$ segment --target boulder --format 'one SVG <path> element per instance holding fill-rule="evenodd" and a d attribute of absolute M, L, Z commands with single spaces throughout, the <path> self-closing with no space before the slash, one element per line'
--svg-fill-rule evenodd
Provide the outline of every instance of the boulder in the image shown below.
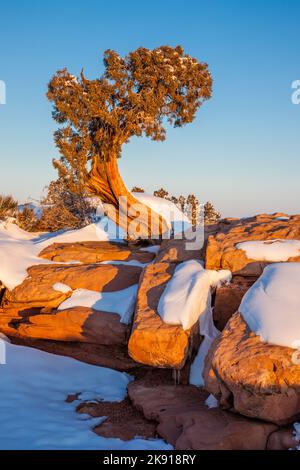
<path fill-rule="evenodd" d="M 287 239 L 291 239 L 300 240 L 300 216 L 298 215 L 285 218 L 283 214 L 277 214 L 269 215 L 264 214 L 253 217 L 239 220 L 234 223 L 220 225 L 220 232 L 216 234 L 208 236 L 206 251 L 206 268 L 211 269 L 228 269 L 236 275 L 250 276 L 256 278 L 260 276 L 265 266 L 270 263 L 263 261 L 259 261 L 248 258 L 244 250 L 236 248 L 236 245 L 241 242 L 262 240 Z M 287 261 L 300 261 L 300 256 L 299 257 L 290 259 Z"/>
<path fill-rule="evenodd" d="M 33 266 L 28 269 L 28 276 L 21 284 L 11 291 L 6 289 L 3 296 L 0 312 L 0 331 L 8 335 L 29 338 L 47 339 L 56 341 L 87 342 L 106 345 L 125 344 L 128 336 L 128 326 L 120 322 L 120 316 L 116 313 L 101 311 L 92 308 L 79 306 L 61 310 L 57 309 L 62 302 L 72 295 L 74 289 L 86 289 L 98 292 L 112 292 L 122 290 L 138 283 L 139 277 L 142 270 L 140 267 L 128 265 L 91 264 L 55 265 L 50 264 Z M 68 286 L 70 290 L 59 291 L 55 285 L 59 283 Z"/>
<path fill-rule="evenodd" d="M 106 241 L 101 241 L 97 242 L 93 241 L 86 241 L 88 242 L 65 243 L 54 243 L 43 250 L 38 256 L 55 262 L 66 262 L 79 261 L 83 263 L 96 263 L 106 261 L 137 261 L 143 263 L 150 263 L 154 258 L 154 253 L 139 250 L 132 245 L 130 247 L 125 243 L 121 243 Z"/>
<path fill-rule="evenodd" d="M 292 428 L 293 427 L 285 427 L 287 428 L 282 428 L 275 431 L 271 434 L 268 440 L 267 446 L 267 450 L 285 450 L 296 449 L 299 444 L 299 440 L 296 437 Z"/>
<path fill-rule="evenodd" d="M 206 389 L 218 399 L 222 408 L 233 411 L 252 418 L 257 418 L 280 425 L 294 422 L 300 418 L 300 365 L 292 357 L 296 350 L 286 347 L 263 343 L 257 335 L 250 330 L 240 313 L 236 313 L 229 321 L 222 333 L 213 343 L 206 359 L 206 364 L 204 374 Z"/>
<path fill-rule="evenodd" d="M 157 432 L 161 437 L 174 446 L 176 450 L 262 450 L 266 449 L 268 438 L 277 429 L 275 425 L 252 420 L 224 411 L 219 408 L 209 408 L 204 404 L 208 394 L 192 386 L 176 385 L 163 385 L 149 386 L 137 381 L 129 384 L 128 389 L 129 397 L 136 408 L 141 411 L 148 420 L 153 420 L 158 422 Z"/>
<path fill-rule="evenodd" d="M 15 309 L 4 309 L 0 310 L 0 329 L 4 334 L 28 338 L 46 339 L 56 341 L 83 342 L 106 345 L 125 345 L 128 333 L 128 326 L 120 322 L 120 316 L 115 313 L 106 312 L 95 310 L 91 308 L 79 306 L 63 310 L 54 310 L 49 313 L 37 313 L 33 308 L 22 312 Z"/>
<path fill-rule="evenodd" d="M 145 267 L 140 280 L 137 297 L 137 301 L 132 330 L 128 345 L 128 350 L 129 354 L 136 362 L 157 367 L 180 369 L 183 367 L 191 349 L 199 344 L 198 324 L 194 325 L 191 329 L 185 330 L 179 325 L 170 325 L 163 322 L 157 311 L 159 300 L 168 282 L 171 278 L 178 263 L 156 262 Z"/>

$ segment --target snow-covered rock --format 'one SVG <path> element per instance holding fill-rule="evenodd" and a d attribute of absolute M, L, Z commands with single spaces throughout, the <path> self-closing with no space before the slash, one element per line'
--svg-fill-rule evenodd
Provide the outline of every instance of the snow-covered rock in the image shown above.
<path fill-rule="evenodd" d="M 287 261 L 291 258 L 300 256 L 300 240 L 284 240 L 276 239 L 274 240 L 250 241 L 239 243 L 235 246 L 239 249 L 245 251 L 248 258 L 253 260 L 275 262 L 282 262 Z"/>
<path fill-rule="evenodd" d="M 158 308 L 158 312 L 164 322 L 173 325 L 182 325 L 184 330 L 191 328 L 197 321 L 206 308 L 211 287 L 215 287 L 220 283 L 230 281 L 231 277 L 230 271 L 223 270 L 218 272 L 204 269 L 200 261 L 194 260 L 190 260 L 180 264 L 176 269 L 174 274 L 168 283 L 159 301 Z"/>
<path fill-rule="evenodd" d="M 239 310 L 252 331 L 261 337 L 261 340 L 273 344 L 294 348 L 300 347 L 300 297 L 299 293 L 300 279 L 300 263 L 277 263 L 266 267 L 263 274 L 247 292 L 242 301 Z"/>
<path fill-rule="evenodd" d="M 109 312 L 116 313 L 120 316 L 120 320 L 122 323 L 129 324 L 133 314 L 135 306 L 137 289 L 137 285 L 132 286 L 122 290 L 113 292 L 97 292 L 86 289 L 76 289 L 69 298 L 62 302 L 58 308 L 60 310 L 68 309 L 79 306 L 87 307 L 104 312 Z"/>

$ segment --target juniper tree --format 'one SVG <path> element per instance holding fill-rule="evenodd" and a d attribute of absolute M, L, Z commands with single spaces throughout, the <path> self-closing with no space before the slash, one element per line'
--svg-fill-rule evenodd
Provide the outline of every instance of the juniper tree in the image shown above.
<path fill-rule="evenodd" d="M 102 199 L 109 209 L 113 205 L 118 210 L 109 212 L 110 216 L 122 224 L 120 216 L 125 210 L 125 203 L 119 204 L 119 196 L 126 196 L 129 208 L 139 202 L 128 190 L 119 174 L 117 159 L 121 156 L 122 146 L 135 136 L 146 136 L 156 141 L 163 141 L 166 136 L 166 123 L 175 127 L 180 127 L 193 121 L 199 107 L 211 96 L 212 80 L 206 63 L 202 63 L 186 54 L 181 47 L 164 46 L 151 50 L 141 47 L 123 57 L 113 50 L 106 50 L 104 54 L 104 73 L 98 78 L 89 80 L 82 71 L 78 79 L 66 69 L 60 70 L 54 75 L 49 84 L 47 96 L 53 104 L 53 117 L 60 126 L 55 135 L 55 141 L 61 155 L 61 166 L 78 168 L 87 188 Z M 140 230 L 139 235 L 148 237 L 150 233 L 150 220 L 152 224 L 152 233 L 159 235 L 166 229 L 166 222 L 147 206 L 140 216 Z M 128 214 L 128 221 L 135 219 L 136 214 Z"/>

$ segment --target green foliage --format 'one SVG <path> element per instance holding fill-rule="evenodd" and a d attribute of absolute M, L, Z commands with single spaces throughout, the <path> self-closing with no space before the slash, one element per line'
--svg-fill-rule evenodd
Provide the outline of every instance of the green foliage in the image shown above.
<path fill-rule="evenodd" d="M 165 122 L 177 127 L 192 122 L 199 107 L 212 95 L 212 79 L 207 65 L 184 53 L 182 47 L 162 46 L 152 50 L 141 47 L 123 57 L 113 50 L 105 50 L 104 55 L 105 73 L 94 80 L 87 79 L 82 71 L 78 78 L 71 74 L 67 69 L 59 70 L 49 82 L 47 97 L 53 104 L 53 118 L 60 126 L 55 135 L 55 142 L 61 155 L 60 160 L 52 162 L 61 177 L 69 177 L 69 184 L 73 183 L 82 185 L 88 178 L 90 162 L 92 166 L 98 161 L 108 161 L 112 158 L 120 156 L 122 145 L 127 142 L 134 136 L 146 136 L 154 140 L 164 140 L 166 135 Z"/>

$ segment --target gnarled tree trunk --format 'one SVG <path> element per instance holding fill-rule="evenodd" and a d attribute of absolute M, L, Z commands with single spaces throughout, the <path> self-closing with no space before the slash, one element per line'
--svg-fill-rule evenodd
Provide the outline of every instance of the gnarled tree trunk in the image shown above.
<path fill-rule="evenodd" d="M 171 229 L 163 217 L 141 202 L 128 190 L 121 177 L 119 171 L 116 157 L 112 157 L 107 161 L 101 161 L 98 159 L 94 161 L 89 176 L 88 187 L 90 191 L 101 199 L 107 214 L 113 221 L 125 231 L 130 239 L 157 239 L 161 238 L 162 234 L 167 232 Z"/>

